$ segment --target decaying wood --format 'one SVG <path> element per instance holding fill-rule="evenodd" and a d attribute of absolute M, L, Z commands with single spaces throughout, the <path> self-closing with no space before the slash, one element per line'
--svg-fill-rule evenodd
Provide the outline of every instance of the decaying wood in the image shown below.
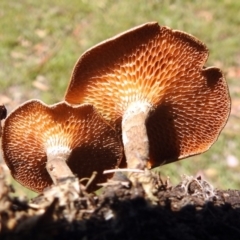
<path fill-rule="evenodd" d="M 214 189 L 208 182 L 200 178 L 189 177 L 185 176 L 177 186 L 171 186 L 169 181 L 163 181 L 159 175 L 155 175 L 155 181 L 152 186 L 153 193 L 157 200 L 153 202 L 146 198 L 146 194 L 140 183 L 136 185 L 132 184 L 127 177 L 119 173 L 111 180 L 104 184 L 104 188 L 100 194 L 90 194 L 85 191 L 85 187 L 81 185 L 77 179 L 61 182 L 47 189 L 37 197 L 31 200 L 12 196 L 12 188 L 5 181 L 2 169 L 0 175 L 0 239 L 99 239 L 211 239 L 240 239 L 240 192 L 236 190 L 223 191 Z"/>

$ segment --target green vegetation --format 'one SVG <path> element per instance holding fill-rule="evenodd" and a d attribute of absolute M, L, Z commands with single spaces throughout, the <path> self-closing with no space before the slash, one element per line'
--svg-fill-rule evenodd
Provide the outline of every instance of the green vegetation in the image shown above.
<path fill-rule="evenodd" d="M 160 25 L 164 25 L 190 33 L 204 42 L 211 51 L 207 65 L 214 65 L 220 67 L 226 74 L 232 98 L 232 113 L 228 123 L 214 146 L 204 154 L 164 166 L 158 169 L 163 176 L 170 176 L 171 182 L 179 181 L 181 174 L 192 175 L 201 174 L 217 188 L 240 188 L 239 172 L 240 168 L 240 139 L 238 135 L 240 131 L 240 88 L 237 82 L 240 77 L 240 20 L 239 16 L 240 6 L 240 1 L 230 0 L 220 0 L 216 3 L 215 1 L 199 0 L 194 1 L 152 0 L 147 1 L 139 0 L 131 1 L 101 0 L 97 1 L 77 0 L 68 1 L 46 0 L 39 2 L 32 0 L 23 0 L 19 2 L 6 0 L 1 0 L 0 7 L 0 103 L 4 103 L 9 111 L 26 100 L 33 98 L 38 98 L 50 104 L 62 100 L 75 62 L 84 51 L 95 44 L 131 27 L 150 21 L 157 21 Z M 232 167 L 230 160 L 235 160 Z"/>

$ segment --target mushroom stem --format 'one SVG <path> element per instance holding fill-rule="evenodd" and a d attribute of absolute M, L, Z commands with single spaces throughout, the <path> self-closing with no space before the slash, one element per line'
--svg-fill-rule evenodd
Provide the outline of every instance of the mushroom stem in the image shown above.
<path fill-rule="evenodd" d="M 46 168 L 54 183 L 55 184 L 56 184 L 62 179 L 70 177 L 74 177 L 74 175 L 68 166 L 66 162 L 69 157 L 71 153 L 70 149 L 66 148 L 61 149 L 61 150 L 54 148 L 51 148 L 47 149 L 47 161 Z"/>
<path fill-rule="evenodd" d="M 148 118 L 150 110 L 152 109 L 152 105 L 148 102 L 144 102 L 136 101 L 129 105 L 123 116 L 122 123 L 122 136 L 125 154 L 128 168 L 133 168 L 144 169 L 147 167 L 147 163 L 149 159 L 149 142 L 145 123 Z"/>

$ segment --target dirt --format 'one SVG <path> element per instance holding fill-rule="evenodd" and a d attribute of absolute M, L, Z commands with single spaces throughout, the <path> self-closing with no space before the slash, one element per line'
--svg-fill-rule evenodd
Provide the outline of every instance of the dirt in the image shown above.
<path fill-rule="evenodd" d="M 174 239 L 183 239 L 187 240 L 200 239 L 240 239 L 240 191 L 234 190 L 215 190 L 206 180 L 185 176 L 177 186 L 171 186 L 168 180 L 163 182 L 159 175 L 154 174 L 146 175 L 146 179 L 151 179 L 142 184 L 137 181 L 133 184 L 126 176 L 120 173 L 116 174 L 114 178 L 103 185 L 101 193 L 88 193 L 86 187 L 80 183 L 78 179 L 68 179 L 57 185 L 47 189 L 43 193 L 31 200 L 12 196 L 12 187 L 6 184 L 3 170 L 0 170 L 0 239 L 81 239 L 115 239 Z"/>

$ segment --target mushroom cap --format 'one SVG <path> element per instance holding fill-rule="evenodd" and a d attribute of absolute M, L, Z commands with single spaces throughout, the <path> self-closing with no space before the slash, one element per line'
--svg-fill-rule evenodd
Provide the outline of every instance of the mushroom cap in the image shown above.
<path fill-rule="evenodd" d="M 204 68 L 204 65 L 208 57 L 208 49 L 204 44 L 194 37 L 186 33 L 165 27 L 161 27 L 155 22 L 139 26 L 105 41 L 86 51 L 77 62 L 73 71 L 70 83 L 64 99 L 71 104 L 75 104 L 87 102 L 93 104 L 106 119 L 115 123 L 119 124 L 124 112 L 131 103 L 135 101 L 151 103 L 153 107 L 152 113 L 147 122 L 147 129 L 150 145 L 150 163 L 152 167 L 206 151 L 218 137 L 228 118 L 230 110 L 230 98 L 227 84 L 221 70 L 215 67 Z"/>
<path fill-rule="evenodd" d="M 90 177 L 93 171 L 97 171 L 98 173 L 93 185 L 89 190 L 96 190 L 96 183 L 107 181 L 108 176 L 101 173 L 106 169 L 116 168 L 120 162 L 122 157 L 122 147 L 118 137 L 115 132 L 97 112 L 91 104 L 84 104 L 77 107 L 72 107 L 64 102 L 49 106 L 37 100 L 30 100 L 20 106 L 7 117 L 3 128 L 2 143 L 2 148 L 4 159 L 10 170 L 13 177 L 23 185 L 37 192 L 42 192 L 42 190 L 53 183 L 46 169 L 47 155 L 46 156 L 47 149 L 51 148 L 56 150 L 65 148 L 73 151 L 67 161 L 68 166 L 78 178 Z"/>

